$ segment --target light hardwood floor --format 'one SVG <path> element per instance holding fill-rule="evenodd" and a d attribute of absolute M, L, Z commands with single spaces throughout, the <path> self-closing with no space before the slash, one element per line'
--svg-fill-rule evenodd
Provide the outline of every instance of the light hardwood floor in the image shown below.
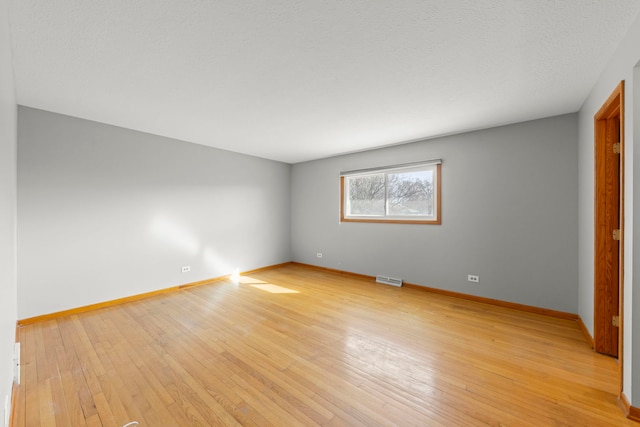
<path fill-rule="evenodd" d="M 104 309 L 21 327 L 18 332 L 22 348 L 22 383 L 18 389 L 14 426 L 121 426 L 135 420 L 140 427 L 241 425 L 270 426 L 484 425 L 541 426 L 640 426 L 625 419 L 616 402 L 616 360 L 592 352 L 575 322 L 468 301 L 409 288 L 395 288 L 354 277 L 293 264 L 243 277 L 240 284 L 222 281 Z"/>

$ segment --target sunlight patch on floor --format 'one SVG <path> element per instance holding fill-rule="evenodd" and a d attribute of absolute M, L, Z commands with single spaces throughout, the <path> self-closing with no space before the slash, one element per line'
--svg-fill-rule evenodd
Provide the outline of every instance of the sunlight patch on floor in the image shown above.
<path fill-rule="evenodd" d="M 278 294 L 283 294 L 298 293 L 300 292 L 287 288 L 272 284 L 266 283 L 264 284 L 250 284 L 249 286 L 271 293 Z"/>
<path fill-rule="evenodd" d="M 241 284 L 250 284 L 248 285 L 255 284 L 266 284 L 267 282 L 257 279 L 252 278 L 248 276 L 239 276 L 238 279 L 238 283 Z"/>

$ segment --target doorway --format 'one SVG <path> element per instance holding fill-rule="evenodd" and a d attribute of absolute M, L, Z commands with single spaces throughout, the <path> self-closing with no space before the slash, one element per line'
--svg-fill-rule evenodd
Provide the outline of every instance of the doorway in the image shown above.
<path fill-rule="evenodd" d="M 595 149 L 595 237 L 594 310 L 594 347 L 596 351 L 616 358 L 622 355 L 622 339 L 623 255 L 623 232 L 624 152 L 624 80 L 616 88 L 594 117 Z"/>

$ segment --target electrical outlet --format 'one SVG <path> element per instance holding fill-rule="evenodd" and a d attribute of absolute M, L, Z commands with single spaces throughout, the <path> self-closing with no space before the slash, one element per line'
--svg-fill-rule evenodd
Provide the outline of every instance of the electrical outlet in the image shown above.
<path fill-rule="evenodd" d="M 479 276 L 477 275 L 468 275 L 468 281 L 471 282 L 475 283 L 479 283 Z"/>
<path fill-rule="evenodd" d="M 324 255 L 320 252 L 319 252 L 316 254 L 317 258 L 322 258 L 323 256 Z"/>
<path fill-rule="evenodd" d="M 182 273 L 189 272 L 190 270 L 190 266 L 183 266 L 182 269 Z"/>

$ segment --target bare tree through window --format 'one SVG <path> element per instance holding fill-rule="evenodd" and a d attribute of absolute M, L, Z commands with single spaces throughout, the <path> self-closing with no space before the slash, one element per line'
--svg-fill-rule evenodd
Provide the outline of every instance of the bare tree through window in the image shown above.
<path fill-rule="evenodd" d="M 423 171 L 421 172 L 393 173 L 387 175 L 388 200 L 388 215 L 421 215 L 432 216 L 434 207 L 433 175 L 432 171 Z"/>
<path fill-rule="evenodd" d="M 385 211 L 385 178 L 384 174 L 377 174 L 373 175 L 369 175 L 349 178 L 349 202 L 350 212 L 355 215 L 384 215 Z"/>
<path fill-rule="evenodd" d="M 439 164 L 426 164 L 428 165 L 407 168 L 382 170 L 345 176 L 341 181 L 343 194 L 341 219 L 349 221 L 359 221 L 394 220 L 418 222 L 428 222 L 439 223 L 438 212 L 438 196 Z"/>

